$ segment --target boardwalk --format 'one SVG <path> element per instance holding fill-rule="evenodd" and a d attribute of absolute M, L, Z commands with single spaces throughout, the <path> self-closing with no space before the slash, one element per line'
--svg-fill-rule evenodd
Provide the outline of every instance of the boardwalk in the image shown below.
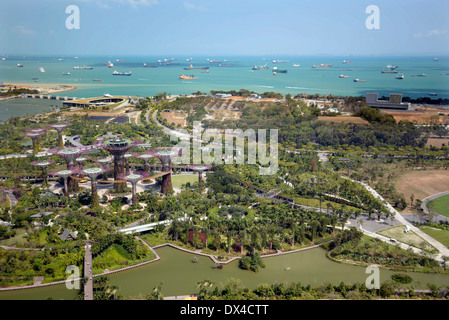
<path fill-rule="evenodd" d="M 87 280 L 84 285 L 84 300 L 93 300 L 93 287 L 92 266 L 92 256 L 91 243 L 87 242 L 85 246 L 84 270 L 84 276 Z"/>

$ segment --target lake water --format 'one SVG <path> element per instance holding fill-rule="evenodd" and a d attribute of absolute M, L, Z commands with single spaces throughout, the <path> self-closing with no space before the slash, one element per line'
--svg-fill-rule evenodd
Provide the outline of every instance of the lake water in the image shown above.
<path fill-rule="evenodd" d="M 62 101 L 50 100 L 43 99 L 23 98 L 15 98 L 17 99 L 0 100 L 0 121 L 6 121 L 12 117 L 24 117 L 47 112 L 52 111 L 54 107 L 62 107 Z"/>
<path fill-rule="evenodd" d="M 253 289 L 263 283 L 282 283 L 300 282 L 305 285 L 309 284 L 313 287 L 328 283 L 338 284 L 342 281 L 349 284 L 355 282 L 364 283 L 369 274 L 364 273 L 366 268 L 352 265 L 334 262 L 326 258 L 324 249 L 319 248 L 263 259 L 267 267 L 256 273 L 239 269 L 237 260 L 224 266 L 222 270 L 217 269 L 211 259 L 196 255 L 198 263 L 194 262 L 194 254 L 186 253 L 170 247 L 163 247 L 156 250 L 162 258 L 158 261 L 144 266 L 110 275 L 110 283 L 119 286 L 119 294 L 130 299 L 141 298 L 150 293 L 161 282 L 163 296 L 197 294 L 196 283 L 203 280 L 211 280 L 222 289 L 228 279 L 235 278 L 242 280 L 243 286 Z M 76 291 L 66 289 L 65 285 L 50 286 L 50 287 L 0 292 L 0 300 L 7 300 L 18 299 L 22 300 L 45 299 L 49 297 L 56 299 L 73 299 L 76 295 Z M 421 287 L 426 288 L 426 283 L 433 283 L 439 286 L 444 285 L 449 285 L 449 275 L 417 273 L 409 273 L 414 280 L 413 284 L 415 288 Z M 380 282 L 388 281 L 395 272 L 386 270 L 380 268 Z"/>

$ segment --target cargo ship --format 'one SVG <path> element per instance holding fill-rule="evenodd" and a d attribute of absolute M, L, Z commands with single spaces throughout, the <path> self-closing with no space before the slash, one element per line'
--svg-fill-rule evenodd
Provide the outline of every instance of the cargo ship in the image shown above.
<path fill-rule="evenodd" d="M 206 70 L 210 68 L 211 67 L 193 67 L 193 65 L 188 66 L 190 67 L 185 67 L 184 70 Z"/>
<path fill-rule="evenodd" d="M 189 76 L 187 76 L 183 74 L 178 78 L 184 80 L 189 80 L 198 79 L 198 77 L 194 77 L 193 75 Z"/>
<path fill-rule="evenodd" d="M 287 70 L 281 69 L 283 70 L 276 68 L 278 67 L 273 67 L 273 71 L 277 73 L 287 73 L 288 70 Z"/>
<path fill-rule="evenodd" d="M 353 82 L 366 82 L 366 80 L 361 80 L 358 78 L 357 78 L 353 80 L 355 81 Z"/>
<path fill-rule="evenodd" d="M 382 70 L 381 73 L 385 73 L 390 74 L 390 73 L 394 74 L 398 72 L 397 70 Z"/>
<path fill-rule="evenodd" d="M 259 66 L 255 65 L 252 69 L 253 70 L 267 70 L 270 68 L 266 65 L 263 65 Z"/>
<path fill-rule="evenodd" d="M 115 71 L 114 70 L 113 75 L 122 76 L 131 76 L 132 73 L 131 72 L 123 73 Z"/>
<path fill-rule="evenodd" d="M 78 70 L 91 70 L 94 68 L 90 66 L 76 66 L 74 67 L 73 68 L 73 69 Z"/>
<path fill-rule="evenodd" d="M 316 66 L 318 65 L 314 65 L 311 67 L 317 69 L 324 68 L 330 68 L 334 65 L 330 64 L 319 64 L 321 65 Z"/>
<path fill-rule="evenodd" d="M 344 75 L 340 75 L 339 78 L 349 78 L 349 76 Z"/>

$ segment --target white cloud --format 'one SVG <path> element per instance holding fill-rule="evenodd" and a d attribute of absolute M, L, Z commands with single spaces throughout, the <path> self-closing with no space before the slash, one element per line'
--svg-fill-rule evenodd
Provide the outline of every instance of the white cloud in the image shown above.
<path fill-rule="evenodd" d="M 184 7 L 189 11 L 207 11 L 207 8 L 202 5 L 196 5 L 190 2 L 184 1 Z"/>
<path fill-rule="evenodd" d="M 11 29 L 15 32 L 17 32 L 26 35 L 33 35 L 37 32 L 36 31 L 29 29 L 25 28 L 24 26 L 18 25 Z"/>
<path fill-rule="evenodd" d="M 425 33 L 417 33 L 413 35 L 415 38 L 419 38 L 435 36 L 441 35 L 446 33 L 448 31 L 446 30 L 432 29 L 434 30 L 430 30 Z"/>

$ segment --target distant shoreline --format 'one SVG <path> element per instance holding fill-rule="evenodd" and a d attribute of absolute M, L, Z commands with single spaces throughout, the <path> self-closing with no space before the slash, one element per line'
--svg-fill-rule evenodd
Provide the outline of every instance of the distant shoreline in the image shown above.
<path fill-rule="evenodd" d="M 66 84 L 53 84 L 45 83 L 39 84 L 33 83 L 35 84 L 29 83 L 4 83 L 4 88 L 11 87 L 15 87 L 18 89 L 24 88 L 27 89 L 37 90 L 42 94 L 51 94 L 70 91 L 76 90 L 79 88 L 77 87 L 72 85 Z"/>

